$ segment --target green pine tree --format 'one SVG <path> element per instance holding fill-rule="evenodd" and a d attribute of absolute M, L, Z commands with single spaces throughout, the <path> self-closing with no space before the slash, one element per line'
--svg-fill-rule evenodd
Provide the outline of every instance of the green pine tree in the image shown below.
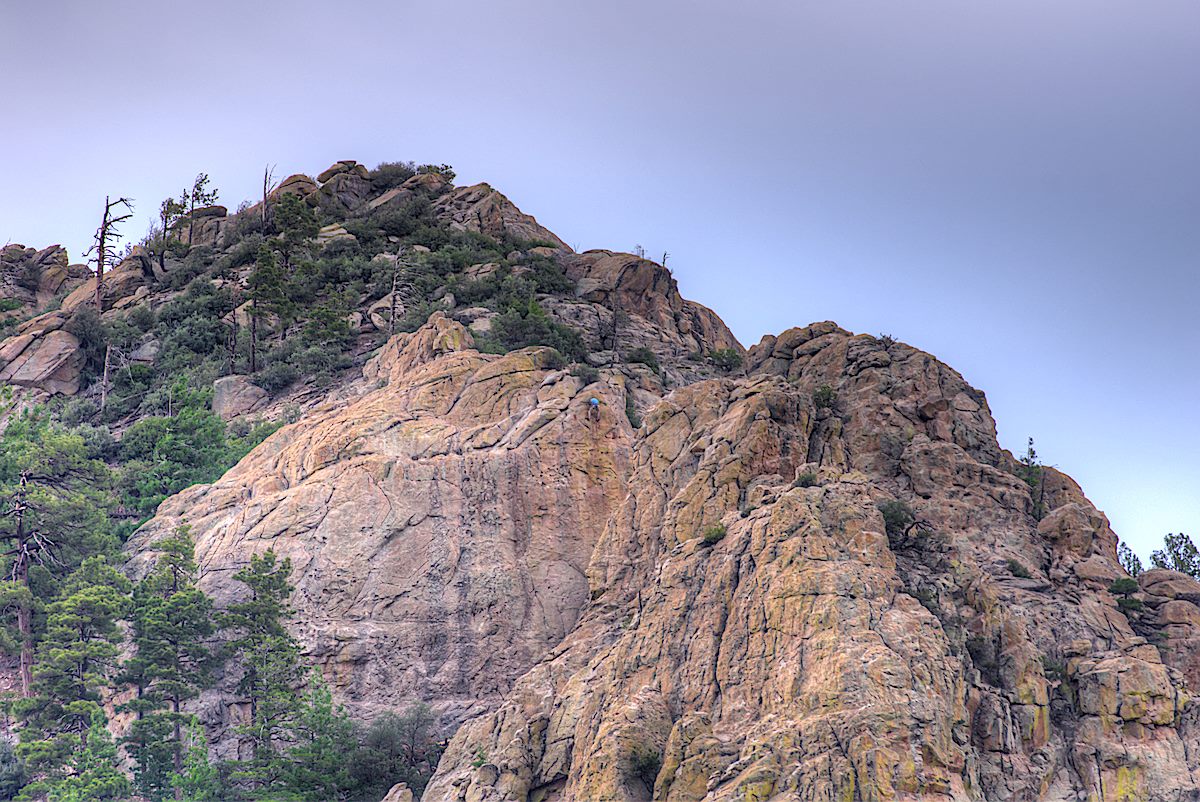
<path fill-rule="evenodd" d="M 0 438 L 0 539 L 6 564 L 0 582 L 0 603 L 5 623 L 0 633 L 0 646 L 11 652 L 19 651 L 22 696 L 32 694 L 34 651 L 45 603 L 57 593 L 62 579 L 79 565 L 86 554 L 114 554 L 116 547 L 105 512 L 109 501 L 105 492 L 112 478 L 104 464 L 90 458 L 83 438 L 60 427 L 39 413 L 30 413 L 10 422 Z"/>
<path fill-rule="evenodd" d="M 291 560 L 279 561 L 272 549 L 261 555 L 253 555 L 249 565 L 233 576 L 249 590 L 248 600 L 230 605 L 223 618 L 223 626 L 236 634 L 228 643 L 229 652 L 242 668 L 237 690 L 248 706 L 248 721 L 237 728 L 242 744 L 241 753 L 250 755 L 238 763 L 231 776 L 253 799 L 281 800 L 289 764 L 283 749 L 299 712 L 295 690 L 303 683 L 299 645 L 286 629 L 285 622 L 293 613 L 287 602 L 293 587 L 287 582 L 291 569 Z"/>
<path fill-rule="evenodd" d="M 46 632 L 38 650 L 31 697 L 19 700 L 13 707 L 22 723 L 17 753 L 41 779 L 56 778 L 70 766 L 72 755 L 88 745 L 96 714 L 101 714 L 101 694 L 111 685 L 118 665 L 119 645 L 123 638 L 118 622 L 127 610 L 130 582 L 101 556 L 87 559 L 64 583 L 60 596 L 48 606 Z"/>
<path fill-rule="evenodd" d="M 218 769 L 211 764 L 208 752 L 208 744 L 203 727 L 195 720 L 189 725 L 187 737 L 187 751 L 181 770 L 172 776 L 172 785 L 179 791 L 182 802 L 218 802 L 223 798 Z"/>
<path fill-rule="evenodd" d="M 274 209 L 274 221 L 280 235 L 275 242 L 283 257 L 283 264 L 285 271 L 290 271 L 295 254 L 319 233 L 319 227 L 315 212 L 300 196 L 294 193 L 285 193 L 277 202 Z"/>
<path fill-rule="evenodd" d="M 125 740 L 136 765 L 135 772 L 139 790 L 147 799 L 156 801 L 173 795 L 172 776 L 183 771 L 185 752 L 184 729 L 193 723 L 193 717 L 183 712 L 182 705 L 213 684 L 214 655 L 207 643 L 214 633 L 212 600 L 195 585 L 197 568 L 194 558 L 194 546 L 186 525 L 154 545 L 160 555 L 154 569 L 134 590 L 131 620 L 135 655 L 125 663 L 125 679 L 137 688 L 137 696 L 126 707 L 138 714 Z"/>
<path fill-rule="evenodd" d="M 132 788 L 128 778 L 120 767 L 120 756 L 108 730 L 103 712 L 97 709 L 93 711 L 86 735 L 86 742 L 74 755 L 69 768 L 69 772 L 26 788 L 38 794 L 44 793 L 48 802 L 104 802 L 130 799 Z"/>
<path fill-rule="evenodd" d="M 357 746 L 356 729 L 344 708 L 334 703 L 332 693 L 318 670 L 314 670 L 310 676 L 308 691 L 300 705 L 289 738 L 292 744 L 288 752 L 289 759 L 284 784 L 296 799 L 305 802 L 333 802 L 350 798 L 353 786 L 350 770 L 350 763 Z"/>

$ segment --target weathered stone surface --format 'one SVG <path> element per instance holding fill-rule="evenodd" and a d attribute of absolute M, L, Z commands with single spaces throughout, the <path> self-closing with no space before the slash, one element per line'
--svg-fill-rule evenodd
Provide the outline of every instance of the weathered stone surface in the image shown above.
<path fill-rule="evenodd" d="M 440 196 L 433 205 L 440 218 L 454 229 L 475 231 L 500 239 L 509 238 L 513 239 L 549 242 L 562 251 L 571 251 L 569 247 L 552 232 L 539 224 L 533 216 L 523 213 L 510 200 L 487 184 L 479 184 L 475 186 L 456 188 Z M 415 175 L 410 181 L 424 177 Z"/>
<path fill-rule="evenodd" d="M 22 334 L 4 341 L 0 346 L 0 382 L 7 382 L 19 386 L 36 388 L 52 394 L 74 395 L 79 389 L 80 375 L 84 362 L 79 340 L 67 331 L 56 329 L 40 336 Z"/>
<path fill-rule="evenodd" d="M 414 798 L 413 794 L 406 784 L 399 783 L 392 787 L 381 802 L 413 802 Z"/>
<path fill-rule="evenodd" d="M 632 432 L 624 414 L 623 384 L 596 384 L 587 391 L 604 399 L 599 421 L 589 419 L 580 381 L 564 371 L 545 368 L 550 351 L 538 347 L 495 357 L 471 350 L 471 337 L 461 325 L 437 313 L 416 334 L 395 336 L 363 372 L 367 391 L 358 400 L 332 405 L 278 431 L 214 485 L 192 488 L 167 501 L 130 542 L 132 571 L 147 566 L 154 540 L 186 520 L 193 528 L 206 589 L 223 602 L 237 592 L 230 575 L 253 554 L 271 547 L 293 560 L 297 633 L 343 699 L 362 714 L 400 708 L 415 699 L 430 701 L 446 727 L 491 708 L 525 669 L 566 634 L 587 598 L 586 563 L 610 514 L 623 496 Z M 212 723 L 228 724 L 236 713 L 208 698 L 203 707 Z"/>
<path fill-rule="evenodd" d="M 236 417 L 253 412 L 262 408 L 268 400 L 268 393 L 244 376 L 232 375 L 219 378 L 214 382 L 212 408 L 214 413 L 226 421 Z"/>
<path fill-rule="evenodd" d="M 1098 558 L 1119 571 L 1107 524 L 1069 480 L 1047 480 L 1050 514 L 1038 524 L 1028 486 L 1012 474 L 1013 458 L 999 449 L 985 399 L 956 373 L 917 350 L 819 324 L 767 339 L 749 353 L 750 377 L 697 383 L 673 392 L 648 413 L 635 445 L 629 497 L 617 511 L 589 564 L 590 602 L 572 633 L 522 679 L 496 712 L 465 724 L 453 740 L 424 798 L 426 802 L 548 799 L 632 802 L 652 798 L 633 761 L 640 751 L 664 755 L 652 794 L 655 800 L 749 800 L 1021 799 L 1176 800 L 1197 795 L 1188 755 L 1196 736 L 1181 716 L 1191 703 L 1181 681 L 1095 584 L 1071 567 Z M 911 507 L 924 529 L 889 536 L 876 504 L 898 497 Z M 1034 580 L 1013 583 L 1004 567 L 1009 558 L 1026 565 Z M 812 394 L 826 384 L 834 390 L 833 408 L 816 408 Z M 480 750 L 489 757 L 486 773 L 470 763 Z M 710 546 L 703 535 L 716 527 L 724 534 Z M 797 485 L 799 473 L 818 477 Z"/>

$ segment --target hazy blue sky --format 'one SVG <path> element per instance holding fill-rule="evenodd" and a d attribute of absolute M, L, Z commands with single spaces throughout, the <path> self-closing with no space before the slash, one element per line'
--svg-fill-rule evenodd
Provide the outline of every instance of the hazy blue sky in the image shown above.
<path fill-rule="evenodd" d="M 893 335 L 941 357 L 988 394 L 1004 445 L 1017 451 L 1032 434 L 1044 459 L 1072 473 L 1124 537 L 1145 553 L 1168 530 L 1200 534 L 1200 277 L 1200 3 L 1190 0 L 940 2 L 559 0 L 491 2 L 81 2 L 1 0 L 0 240 L 84 249 L 106 192 L 137 199 L 139 236 L 160 199 L 207 170 L 230 208 L 256 193 L 264 163 L 277 163 L 279 175 L 318 172 L 336 159 L 437 161 L 454 164 L 463 182 L 490 181 L 574 246 L 666 251 L 685 294 L 717 309 L 746 345 L 790 326 L 832 318 L 848 329 Z"/>

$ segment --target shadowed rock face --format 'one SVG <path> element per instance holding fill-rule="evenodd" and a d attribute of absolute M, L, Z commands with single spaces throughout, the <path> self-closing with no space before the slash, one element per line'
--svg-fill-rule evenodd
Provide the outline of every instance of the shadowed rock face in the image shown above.
<path fill-rule="evenodd" d="M 649 413 L 634 445 L 630 490 L 598 544 L 588 572 L 592 600 L 570 636 L 520 680 L 497 711 L 462 726 L 424 797 L 426 802 L 524 800 L 766 800 L 1017 799 L 1175 800 L 1196 798 L 1194 717 L 1182 673 L 1136 632 L 1105 588 L 1117 574 L 1114 534 L 1074 484 L 1058 473 L 1047 476 L 1047 515 L 1038 522 L 1028 486 L 1012 474 L 1012 458 L 999 449 L 985 399 L 952 370 L 917 350 L 819 324 L 766 339 L 750 351 L 751 375 L 735 381 L 704 381 L 673 392 Z M 1173 603 L 1171 644 L 1195 636 L 1193 589 L 1158 581 L 1158 620 Z M 877 504 L 898 499 L 909 505 L 921 525 L 889 534 Z"/>

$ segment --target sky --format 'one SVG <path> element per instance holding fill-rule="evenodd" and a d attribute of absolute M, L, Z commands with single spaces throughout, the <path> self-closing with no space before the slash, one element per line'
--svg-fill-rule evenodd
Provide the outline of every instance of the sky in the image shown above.
<path fill-rule="evenodd" d="M 744 0 L 734 3 L 705 0 L 460 0 L 456 2 L 215 0 L 197 3 L 0 0 L 0 98 L 0 243 L 66 244 L 78 261 L 108 193 L 135 198 L 138 217 L 127 233 L 141 236 L 160 201 L 206 171 L 230 208 L 259 193 L 263 165 L 315 175 L 337 159 L 450 163 L 464 184 L 487 180 L 574 247 L 665 252 L 685 296 L 716 308 L 746 346 L 768 333 L 829 318 L 852 331 L 891 335 L 938 356 L 987 393 L 1003 446 L 1020 452 L 1031 435 L 1043 460 L 1072 474 L 1125 540 L 1146 556 L 1168 531 L 1200 532 L 1200 6 L 1195 0 L 976 0 Z"/>

